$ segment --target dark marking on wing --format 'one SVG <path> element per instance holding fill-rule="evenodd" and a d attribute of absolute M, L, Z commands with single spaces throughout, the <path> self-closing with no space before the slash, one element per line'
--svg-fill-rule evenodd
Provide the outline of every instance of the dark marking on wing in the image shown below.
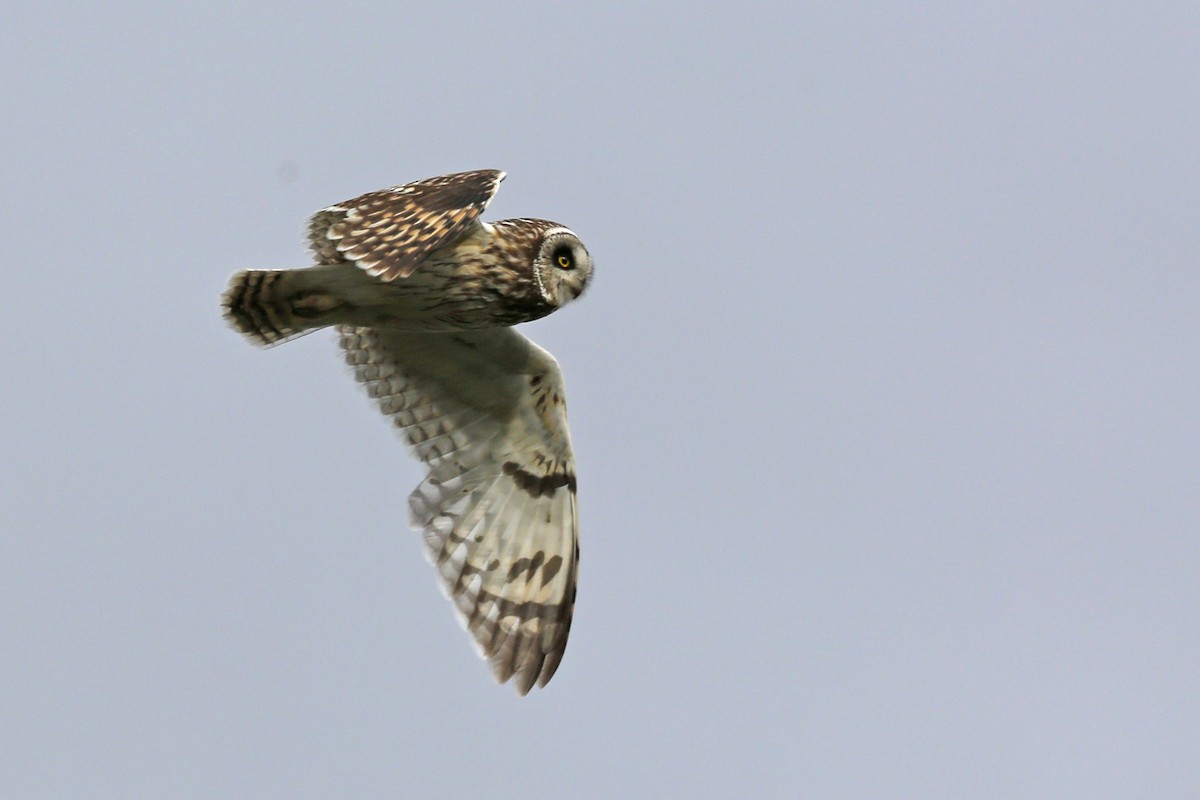
<path fill-rule="evenodd" d="M 545 552 L 538 550 L 532 558 L 521 558 L 516 560 L 510 568 L 506 579 L 511 582 L 519 577 L 524 573 L 526 582 L 531 580 L 533 576 L 542 565 L 545 559 Z"/>
<path fill-rule="evenodd" d="M 560 570 L 563 563 L 563 557 L 556 555 L 546 561 L 543 569 L 541 585 L 544 586 L 553 579 Z"/>
<path fill-rule="evenodd" d="M 525 470 L 514 462 L 505 462 L 502 468 L 504 473 L 511 476 L 521 489 L 535 498 L 550 495 L 558 488 L 566 486 L 573 495 L 576 491 L 576 479 L 573 474 L 564 472 L 552 473 L 541 476 L 536 475 Z"/>

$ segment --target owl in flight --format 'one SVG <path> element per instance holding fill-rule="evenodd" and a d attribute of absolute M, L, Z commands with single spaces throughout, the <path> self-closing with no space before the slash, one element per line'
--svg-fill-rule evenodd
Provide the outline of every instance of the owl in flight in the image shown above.
<path fill-rule="evenodd" d="M 556 359 L 509 326 L 543 317 L 582 295 L 593 272 L 588 250 L 571 230 L 554 222 L 523 218 L 485 223 L 479 219 L 504 177 L 503 171 L 481 170 L 426 179 L 363 195 L 316 212 L 309 222 L 308 239 L 316 264 L 302 269 L 240 271 L 221 298 L 227 322 L 258 346 L 273 345 L 325 326 L 337 326 L 341 348 L 355 376 L 407 440 L 429 472 L 409 499 L 412 525 L 422 529 L 427 555 L 439 573 L 441 584 L 500 683 L 513 678 L 520 694 L 548 683 L 562 659 L 572 618 L 578 565 L 576 481 L 561 374 Z"/>

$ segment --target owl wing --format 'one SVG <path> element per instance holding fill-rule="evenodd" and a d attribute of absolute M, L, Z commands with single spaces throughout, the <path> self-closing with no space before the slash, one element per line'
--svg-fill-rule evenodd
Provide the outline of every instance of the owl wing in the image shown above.
<path fill-rule="evenodd" d="M 319 264 L 353 262 L 373 276 L 385 281 L 408 276 L 433 252 L 463 236 L 477 220 L 496 192 L 506 174 L 497 170 L 479 170 L 426 179 L 370 193 L 323 209 L 310 218 L 308 232 L 309 244 Z"/>
<path fill-rule="evenodd" d="M 515 686 L 523 696 L 535 684 L 546 685 L 562 659 L 573 614 L 578 560 L 576 482 L 560 371 L 553 357 L 510 327 L 442 334 L 344 326 L 338 330 L 347 363 L 428 468 L 428 475 L 410 496 L 411 524 L 423 528 L 427 556 L 438 570 L 442 586 L 500 682 L 516 677 Z"/>

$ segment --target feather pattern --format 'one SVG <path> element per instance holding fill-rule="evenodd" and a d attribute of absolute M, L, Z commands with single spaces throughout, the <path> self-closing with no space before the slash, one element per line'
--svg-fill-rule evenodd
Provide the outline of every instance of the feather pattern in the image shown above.
<path fill-rule="evenodd" d="M 366 194 L 321 210 L 310 218 L 308 232 L 309 243 L 319 265 L 352 262 L 372 276 L 386 282 L 410 276 L 430 254 L 466 235 L 490 202 L 505 174 L 498 170 L 479 170 L 425 179 Z"/>
<path fill-rule="evenodd" d="M 441 585 L 499 682 L 512 680 L 521 695 L 549 681 L 561 661 L 572 621 L 578 567 L 576 481 L 560 371 L 554 358 L 511 328 L 453 333 L 422 333 L 343 325 L 339 342 L 356 376 L 428 468 L 428 475 L 410 495 L 411 523 L 423 530 L 427 557 L 438 571 Z"/>

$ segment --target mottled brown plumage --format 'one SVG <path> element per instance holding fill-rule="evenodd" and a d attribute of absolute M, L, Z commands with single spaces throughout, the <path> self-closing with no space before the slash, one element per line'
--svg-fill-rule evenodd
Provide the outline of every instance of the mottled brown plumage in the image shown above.
<path fill-rule="evenodd" d="M 499 170 L 479 170 L 426 179 L 370 193 L 323 209 L 311 218 L 309 228 L 310 245 L 321 265 L 352 261 L 373 276 L 385 281 L 409 276 L 429 254 L 461 237 L 487 206 L 505 175 Z"/>
<path fill-rule="evenodd" d="M 338 325 L 374 326 L 416 331 L 452 331 L 506 326 L 541 318 L 583 292 L 590 276 L 590 257 L 577 236 L 564 226 L 546 220 L 523 218 L 484 223 L 476 219 L 504 173 L 480 171 L 427 180 L 374 193 L 318 211 L 309 222 L 309 240 L 319 264 L 303 269 L 246 271 L 235 275 L 223 301 L 231 324 L 261 346 L 276 344 L 316 328 Z M 465 209 L 446 208 L 445 203 L 454 198 L 471 204 Z M 468 183 L 466 189 L 456 191 L 448 180 L 461 177 Z M 566 270 L 554 262 L 561 251 L 571 258 Z"/>
<path fill-rule="evenodd" d="M 513 679 L 520 694 L 551 679 L 562 658 L 573 614 L 578 560 L 576 481 L 560 370 L 554 358 L 508 326 L 543 317 L 582 294 L 592 274 L 591 258 L 575 233 L 554 222 L 524 218 L 485 223 L 478 220 L 505 175 L 491 169 L 427 179 L 362 196 L 318 211 L 309 222 L 309 239 L 317 264 L 304 269 L 243 271 L 234 275 L 222 301 L 227 321 L 255 344 L 270 346 L 319 327 L 339 326 L 340 344 L 357 378 L 391 419 L 429 472 L 410 498 L 411 522 L 424 531 L 427 555 L 438 571 L 444 589 L 499 680 Z"/>

